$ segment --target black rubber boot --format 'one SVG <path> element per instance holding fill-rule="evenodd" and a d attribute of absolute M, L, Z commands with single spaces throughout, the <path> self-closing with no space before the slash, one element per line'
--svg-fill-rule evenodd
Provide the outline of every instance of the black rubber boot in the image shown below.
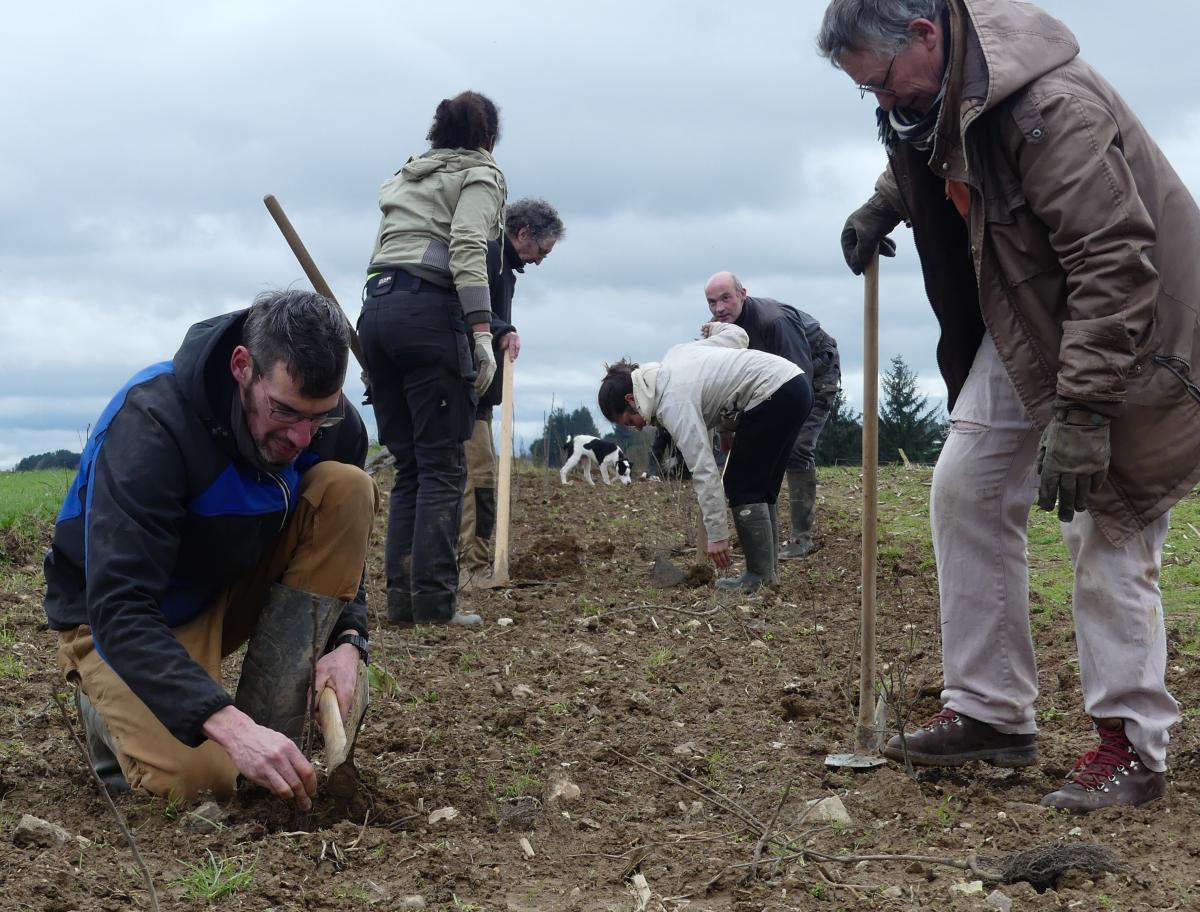
<path fill-rule="evenodd" d="M 235 698 L 235 705 L 259 724 L 284 734 L 299 744 L 308 714 L 308 695 L 315 658 L 322 653 L 345 603 L 335 598 L 313 594 L 276 583 L 272 586 L 249 641 Z"/>
<path fill-rule="evenodd" d="M 91 763 L 95 771 L 110 794 L 128 792 L 130 787 L 123 774 L 116 756 L 114 745 L 103 720 L 87 696 L 79 689 L 75 690 L 75 700 L 80 719 L 84 727 L 86 743 Z"/>
<path fill-rule="evenodd" d="M 787 471 L 790 510 L 792 529 L 790 542 L 781 550 L 781 558 L 786 559 L 804 558 L 812 549 L 812 541 L 811 534 L 814 520 L 816 493 L 816 469 L 802 471 Z"/>
<path fill-rule="evenodd" d="M 745 559 L 746 570 L 740 577 L 717 580 L 717 588 L 753 592 L 763 585 L 771 585 L 774 581 L 774 559 L 773 530 L 768 503 L 759 503 L 734 507 L 734 522 Z"/>
<path fill-rule="evenodd" d="M 778 583 L 780 575 L 779 561 L 781 556 L 780 529 L 779 528 L 777 504 L 771 502 L 768 506 L 772 530 L 772 571 L 770 583 L 774 584 Z"/>

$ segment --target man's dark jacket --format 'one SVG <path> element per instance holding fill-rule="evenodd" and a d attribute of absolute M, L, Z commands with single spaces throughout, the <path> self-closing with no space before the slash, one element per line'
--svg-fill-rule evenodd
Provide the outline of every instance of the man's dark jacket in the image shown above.
<path fill-rule="evenodd" d="M 516 282 L 516 273 L 524 273 L 524 265 L 507 234 L 503 232 L 500 239 L 489 242 L 487 256 L 491 312 L 491 329 L 497 368 L 492 383 L 480 398 L 477 414 L 479 417 L 490 418 L 492 408 L 501 404 L 506 355 L 499 347 L 500 339 L 508 333 L 516 331 L 512 323 L 512 303 Z"/>
<path fill-rule="evenodd" d="M 836 341 L 823 330 L 815 318 L 793 307 L 769 298 L 748 297 L 744 299 L 743 307 L 736 324 L 747 332 L 750 349 L 762 351 L 779 356 L 797 365 L 808 375 L 814 393 L 814 405 L 822 402 L 827 412 L 839 385 L 840 369 Z"/>
<path fill-rule="evenodd" d="M 293 511 L 300 477 L 319 460 L 328 459 L 363 467 L 368 439 L 359 414 L 343 399 L 344 421 L 319 433 L 291 466 L 272 473 L 258 470 L 240 456 L 230 424 L 236 384 L 229 367 L 232 351 L 241 341 L 246 309 L 194 324 L 173 359 L 141 370 L 111 401 L 92 430 L 78 472 L 59 513 L 52 545 L 45 558 L 45 608 L 51 629 L 63 631 L 89 625 L 99 654 L 177 739 L 192 747 L 204 741 L 201 726 L 213 712 L 233 702 L 228 693 L 191 659 L 171 631 L 207 610 L 216 596 L 270 552 Z M 367 612 L 361 586 L 358 600 L 346 606 L 330 639 L 351 628 L 366 636 Z"/>

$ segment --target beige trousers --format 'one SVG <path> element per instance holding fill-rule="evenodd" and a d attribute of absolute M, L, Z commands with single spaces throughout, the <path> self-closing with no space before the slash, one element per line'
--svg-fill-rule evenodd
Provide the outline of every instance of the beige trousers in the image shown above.
<path fill-rule="evenodd" d="M 494 533 L 495 521 L 495 491 L 497 480 L 496 456 L 490 420 L 476 419 L 471 437 L 465 445 L 468 472 L 463 504 L 459 543 L 459 568 L 468 575 L 486 573 L 490 567 L 488 543 Z"/>
<path fill-rule="evenodd" d="M 951 430 L 935 469 L 929 505 L 940 592 L 946 706 L 1010 734 L 1035 732 L 1034 704 L 1038 694 L 1038 675 L 1029 620 L 1028 515 L 1037 494 L 1036 457 L 1040 433 L 1025 413 L 990 337 L 985 336 L 951 417 Z M 1165 686 L 1166 638 L 1159 583 L 1162 549 L 1170 519 L 1164 515 L 1118 549 L 1108 543 L 1087 513 L 1077 513 L 1071 523 L 1059 523 L 1074 569 L 1073 609 L 1085 708 L 1093 718 L 1123 718 L 1128 737 L 1151 770 L 1165 770 L 1169 727 L 1178 719 L 1178 706 Z"/>
<path fill-rule="evenodd" d="M 320 462 L 305 473 L 300 483 L 295 511 L 276 547 L 250 573 L 226 589 L 206 612 L 172 631 L 191 658 L 221 684 L 220 661 L 249 638 L 271 585 L 277 580 L 292 588 L 349 601 L 356 598 L 379 494 L 372 479 L 356 467 L 335 462 Z M 202 790 L 210 790 L 222 799 L 232 795 L 238 772 L 225 750 L 210 740 L 192 749 L 176 739 L 96 652 L 90 628 L 85 625 L 59 634 L 58 665 L 65 677 L 80 686 L 104 721 L 126 780 L 134 791 L 189 800 Z"/>

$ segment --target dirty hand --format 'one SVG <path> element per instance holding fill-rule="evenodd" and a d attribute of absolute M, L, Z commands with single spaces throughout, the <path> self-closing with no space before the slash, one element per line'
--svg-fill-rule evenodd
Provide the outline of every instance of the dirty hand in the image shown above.
<path fill-rule="evenodd" d="M 841 234 L 841 244 L 847 265 L 855 275 L 861 275 L 869 264 L 877 248 L 881 256 L 894 257 L 896 252 L 895 242 L 887 236 L 900 220 L 882 210 L 874 201 L 870 201 L 849 216 Z"/>
<path fill-rule="evenodd" d="M 731 556 L 731 548 L 729 540 L 724 540 L 709 542 L 707 550 L 710 558 L 718 568 L 725 569 L 731 566 L 732 561 Z"/>
<path fill-rule="evenodd" d="M 712 331 L 712 322 L 706 322 L 700 325 L 700 331 L 702 338 L 709 338 Z"/>
<path fill-rule="evenodd" d="M 304 812 L 311 810 L 311 797 L 315 795 L 317 780 L 313 767 L 290 739 L 281 733 L 257 724 L 250 717 L 234 706 L 228 705 L 214 712 L 202 726 L 203 734 L 224 748 L 241 774 L 254 783 L 287 800 L 295 800 Z"/>
<path fill-rule="evenodd" d="M 345 642 L 325 655 L 317 662 L 314 681 L 314 691 L 309 694 L 310 702 L 315 713 L 319 695 L 326 686 L 331 687 L 337 696 L 340 711 L 344 719 L 348 715 L 357 683 L 360 654 L 356 647 Z"/>
<path fill-rule="evenodd" d="M 1041 509 L 1052 512 L 1057 500 L 1059 521 L 1071 522 L 1075 511 L 1086 511 L 1090 493 L 1101 486 L 1106 478 L 1111 455 L 1109 418 L 1091 411 L 1081 405 L 1056 403 L 1055 416 L 1042 434 L 1037 463 L 1040 480 L 1038 504 Z"/>
<path fill-rule="evenodd" d="M 503 335 L 498 343 L 501 350 L 507 352 L 510 356 L 512 361 L 516 361 L 519 355 L 521 345 L 518 333 L 514 331 Z"/>
<path fill-rule="evenodd" d="M 474 331 L 473 335 L 475 356 L 477 364 L 477 373 L 474 385 L 476 392 L 480 394 L 484 393 L 490 385 L 495 375 L 497 367 L 492 345 L 492 333 L 484 331 Z"/>

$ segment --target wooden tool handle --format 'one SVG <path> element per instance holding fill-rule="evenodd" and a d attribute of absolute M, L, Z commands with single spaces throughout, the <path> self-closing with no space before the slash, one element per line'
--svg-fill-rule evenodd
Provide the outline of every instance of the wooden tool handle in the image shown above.
<path fill-rule="evenodd" d="M 318 719 L 324 741 L 326 757 L 339 757 L 345 753 L 347 739 L 336 693 L 331 687 L 324 687 L 320 694 L 318 704 Z"/>
<path fill-rule="evenodd" d="M 511 516 L 511 495 L 513 432 L 513 385 L 514 363 L 507 349 L 505 355 L 505 369 L 502 386 L 501 423 L 501 436 L 499 458 L 499 473 L 496 497 L 496 542 L 492 586 L 503 586 L 509 584 L 509 551 Z"/>

